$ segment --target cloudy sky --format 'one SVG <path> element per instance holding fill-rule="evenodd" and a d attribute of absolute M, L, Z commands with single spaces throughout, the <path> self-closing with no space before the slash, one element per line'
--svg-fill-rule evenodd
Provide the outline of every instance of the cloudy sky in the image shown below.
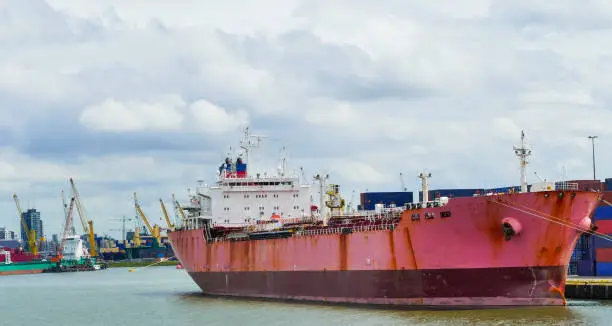
<path fill-rule="evenodd" d="M 200 179 L 210 183 L 229 146 L 237 143 L 246 124 L 256 133 L 269 136 L 256 153 L 262 168 L 275 166 L 281 146 L 287 146 L 290 168 L 303 166 L 308 177 L 320 171 L 329 173 L 332 181 L 341 184 L 349 201 L 352 191 L 399 191 L 401 171 L 409 190 L 419 189 L 417 174 L 423 168 L 433 173 L 432 188 L 505 186 L 519 183 L 519 167 L 512 151 L 523 128 L 534 151 L 528 179 L 535 181 L 534 170 L 545 179 L 592 179 L 590 135 L 597 135 L 598 177 L 612 176 L 610 147 L 612 116 L 612 48 L 609 44 L 612 25 L 612 5 L 602 0 L 546 2 L 481 0 L 450 1 L 282 0 L 169 1 L 155 0 L 0 0 L 0 127 L 1 224 L 16 230 L 19 224 L 12 196 L 16 191 L 25 207 L 35 207 L 42 212 L 47 234 L 59 233 L 63 217 L 60 190 L 69 191 L 68 177 L 74 177 L 88 213 L 98 232 L 119 236 L 121 216 L 135 216 L 131 192 L 137 191 L 146 213 L 159 222 L 159 196 L 170 206 L 170 193 L 186 200 L 186 190 Z"/>

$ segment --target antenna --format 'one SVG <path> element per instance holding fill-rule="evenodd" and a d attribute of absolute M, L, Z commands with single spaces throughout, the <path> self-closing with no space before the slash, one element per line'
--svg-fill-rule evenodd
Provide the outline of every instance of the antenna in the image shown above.
<path fill-rule="evenodd" d="M 279 174 L 279 176 L 283 177 L 285 175 L 286 161 L 286 156 L 285 147 L 283 146 L 280 151 L 280 162 L 278 170 Z"/>
<path fill-rule="evenodd" d="M 240 147 L 244 150 L 245 160 L 247 164 L 250 164 L 249 159 L 249 152 L 250 152 L 252 148 L 258 148 L 263 138 L 267 138 L 266 136 L 258 135 L 254 135 L 250 134 L 249 127 L 245 127 L 244 132 L 244 137 L 242 141 L 240 141 Z"/>
<path fill-rule="evenodd" d="M 525 135 L 524 131 L 521 131 L 521 143 L 520 147 L 514 146 L 514 151 L 520 161 L 521 167 L 521 192 L 527 192 L 526 167 L 528 163 L 528 158 L 531 154 L 532 151 L 528 148 L 525 142 Z"/>
<path fill-rule="evenodd" d="M 564 164 L 562 167 L 562 180 L 565 181 L 566 175 L 566 167 Z"/>
<path fill-rule="evenodd" d="M 306 184 L 308 184 L 308 181 L 305 175 L 305 173 L 303 167 L 300 167 L 301 174 L 303 182 L 302 180 L 302 182 Z"/>

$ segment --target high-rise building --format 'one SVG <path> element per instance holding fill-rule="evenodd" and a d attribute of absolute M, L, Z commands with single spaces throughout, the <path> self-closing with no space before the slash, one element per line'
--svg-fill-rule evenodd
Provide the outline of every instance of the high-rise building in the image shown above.
<path fill-rule="evenodd" d="M 40 239 L 44 235 L 43 223 L 40 217 L 40 213 L 35 209 L 29 209 L 25 212 L 23 212 L 23 217 L 27 226 L 31 230 L 36 230 L 36 240 L 38 244 Z M 22 225 L 21 230 L 21 238 L 24 243 L 26 243 L 26 249 L 31 250 L 27 244 L 28 237 Z"/>
<path fill-rule="evenodd" d="M 0 240 L 16 240 L 15 236 L 15 232 L 13 231 L 8 230 L 6 227 L 0 227 Z"/>

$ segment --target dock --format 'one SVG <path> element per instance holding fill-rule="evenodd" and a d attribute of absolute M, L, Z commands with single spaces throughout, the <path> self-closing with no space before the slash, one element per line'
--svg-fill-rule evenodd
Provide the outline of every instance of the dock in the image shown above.
<path fill-rule="evenodd" d="M 612 299 L 612 277 L 571 277 L 566 280 L 565 297 L 569 299 L 584 299 L 605 300 Z"/>

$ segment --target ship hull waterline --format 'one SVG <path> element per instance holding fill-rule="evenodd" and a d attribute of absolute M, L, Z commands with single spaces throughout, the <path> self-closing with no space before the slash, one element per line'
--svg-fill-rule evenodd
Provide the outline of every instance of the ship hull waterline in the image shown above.
<path fill-rule="evenodd" d="M 55 265 L 51 263 L 41 262 L 43 263 L 17 263 L 5 265 L 0 265 L 0 276 L 16 275 L 31 274 L 37 274 L 41 273 Z"/>
<path fill-rule="evenodd" d="M 452 307 L 565 306 L 564 290 L 568 264 L 578 237 L 588 229 L 589 217 L 598 203 L 599 195 L 593 192 L 573 191 L 549 191 L 543 192 L 452 199 L 447 206 L 404 211 L 398 223 L 384 229 L 326 230 L 316 235 L 296 235 L 282 239 L 207 242 L 203 229 L 177 230 L 169 233 L 169 238 L 178 259 L 204 293 L 209 295 L 377 305 Z M 508 237 L 501 227 L 510 218 L 517 232 Z M 554 223 L 529 213 L 536 210 L 540 216 L 556 216 L 563 223 Z M 563 224 L 581 225 L 583 229 L 578 230 Z"/>
<path fill-rule="evenodd" d="M 294 272 L 197 272 L 189 274 L 205 295 L 241 298 L 250 298 L 366 305 L 401 308 L 418 307 L 425 308 L 490 308 L 514 306 L 564 306 L 564 297 L 560 294 L 551 292 L 551 278 L 557 284 L 561 282 L 567 266 L 554 266 L 552 267 L 534 267 L 466 269 L 419 271 L 409 270 L 341 271 Z"/>

